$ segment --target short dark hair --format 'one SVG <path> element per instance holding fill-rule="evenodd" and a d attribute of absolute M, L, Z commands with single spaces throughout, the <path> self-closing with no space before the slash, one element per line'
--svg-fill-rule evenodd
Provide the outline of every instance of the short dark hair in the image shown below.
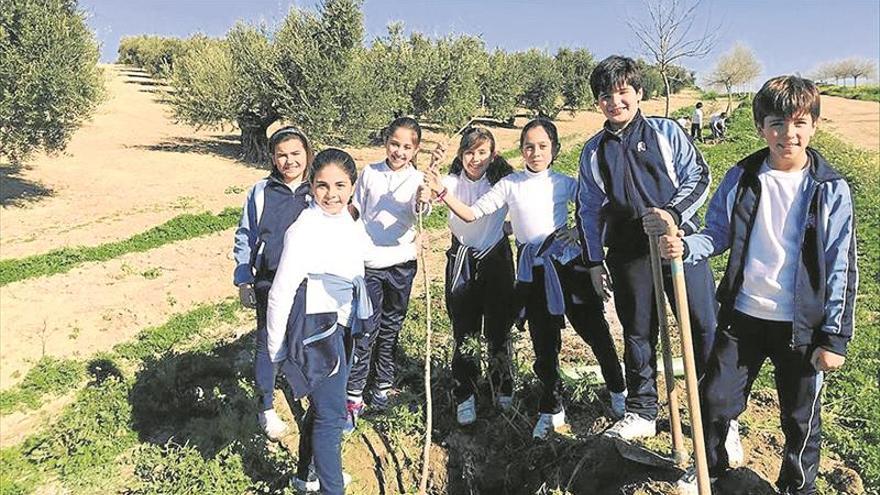
<path fill-rule="evenodd" d="M 642 76 L 640 70 L 636 61 L 630 58 L 616 55 L 612 55 L 601 61 L 593 70 L 590 76 L 590 85 L 594 98 L 598 100 L 600 94 L 610 92 L 621 86 L 631 85 L 637 91 L 642 90 Z"/>
<path fill-rule="evenodd" d="M 420 144 L 422 135 L 421 127 L 415 119 L 410 117 L 398 117 L 391 122 L 386 129 L 384 135 L 384 141 L 387 142 L 397 129 L 402 128 L 408 129 L 412 131 L 416 134 L 416 145 Z"/>
<path fill-rule="evenodd" d="M 353 185 L 357 179 L 357 170 L 355 162 L 351 155 L 341 149 L 335 148 L 328 148 L 318 153 L 315 157 L 313 164 L 309 169 L 309 173 L 308 177 L 309 183 L 313 184 L 316 176 L 320 170 L 329 165 L 334 164 L 340 167 L 350 179 Z"/>
<path fill-rule="evenodd" d="M 462 156 L 465 152 L 478 146 L 485 142 L 490 143 L 490 151 L 494 155 L 496 145 L 494 137 L 488 129 L 477 127 L 469 127 L 463 131 L 458 150 L 450 168 L 450 173 L 454 175 L 460 175 L 463 170 Z M 486 171 L 486 176 L 490 184 L 494 185 L 503 177 L 513 172 L 512 166 L 508 163 L 506 159 L 500 155 L 495 155 L 492 161 L 489 165 Z"/>
<path fill-rule="evenodd" d="M 758 128 L 763 127 L 764 119 L 769 115 L 779 115 L 787 118 L 804 113 L 810 113 L 814 122 L 817 122 L 820 114 L 820 96 L 819 91 L 815 84 L 810 80 L 796 76 L 787 75 L 774 77 L 767 81 L 755 95 L 752 105 L 754 121 Z"/>
<path fill-rule="evenodd" d="M 552 157 L 555 158 L 560 149 L 560 144 L 557 129 L 554 123 L 549 119 L 542 117 L 538 117 L 528 122 L 523 128 L 521 132 L 519 145 L 521 150 L 524 143 L 525 135 L 534 128 L 539 127 L 544 129 L 551 141 L 552 149 Z"/>
<path fill-rule="evenodd" d="M 304 132 L 298 128 L 293 126 L 284 126 L 273 133 L 269 139 L 269 149 L 270 155 L 274 155 L 276 146 L 281 143 L 293 139 L 299 140 L 302 144 L 306 152 L 306 168 L 310 167 L 315 157 L 313 148 Z"/>

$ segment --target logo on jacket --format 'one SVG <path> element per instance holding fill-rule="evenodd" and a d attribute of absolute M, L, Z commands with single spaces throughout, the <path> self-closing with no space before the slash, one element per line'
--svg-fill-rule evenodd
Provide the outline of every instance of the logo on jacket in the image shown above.
<path fill-rule="evenodd" d="M 641 141 L 640 140 L 637 144 L 637 151 L 641 152 L 645 152 L 647 148 L 645 142 Z"/>

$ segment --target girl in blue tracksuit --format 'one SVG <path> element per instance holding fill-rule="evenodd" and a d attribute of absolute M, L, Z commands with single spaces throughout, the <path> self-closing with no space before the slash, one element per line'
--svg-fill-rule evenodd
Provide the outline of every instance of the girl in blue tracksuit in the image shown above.
<path fill-rule="evenodd" d="M 331 148 L 318 153 L 309 172 L 312 199 L 297 221 L 287 229 L 275 279 L 268 296 L 267 313 L 267 346 L 271 362 L 279 365 L 296 398 L 309 397 L 309 406 L 300 433 L 299 457 L 294 487 L 307 491 L 319 489 L 325 495 L 343 494 L 345 485 L 341 462 L 341 432 L 347 416 L 346 396 L 351 338 L 359 332 L 364 320 L 372 315 L 372 307 L 364 284 L 364 267 L 369 239 L 362 223 L 353 219 L 347 209 L 358 173 L 353 160 L 345 151 Z M 309 467 L 313 461 L 319 483 L 308 481 Z"/>
<path fill-rule="evenodd" d="M 257 320 L 256 353 L 254 364 L 255 380 L 260 397 L 259 423 L 268 437 L 274 440 L 280 439 L 287 429 L 285 424 L 274 411 L 273 398 L 277 371 L 269 359 L 266 345 L 266 307 L 268 294 L 273 281 L 281 253 L 284 233 L 306 207 L 309 187 L 304 181 L 308 168 L 313 160 L 313 150 L 303 131 L 288 126 L 278 130 L 270 136 L 269 145 L 273 163 L 273 169 L 270 175 L 256 183 L 248 193 L 243 209 L 239 226 L 235 233 L 234 256 L 236 263 L 234 282 L 239 289 L 241 302 L 244 306 L 256 309 Z"/>

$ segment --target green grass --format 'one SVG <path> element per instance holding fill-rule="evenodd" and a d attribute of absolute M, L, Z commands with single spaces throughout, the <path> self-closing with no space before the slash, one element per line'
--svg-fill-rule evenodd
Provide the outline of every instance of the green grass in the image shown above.
<path fill-rule="evenodd" d="M 820 92 L 825 95 L 842 97 L 850 99 L 880 102 L 880 85 L 865 85 L 856 87 L 832 86 L 825 86 L 820 88 Z"/>
<path fill-rule="evenodd" d="M 45 356 L 38 361 L 34 367 L 29 370 L 22 381 L 14 387 L 0 392 L 0 414 L 4 415 L 14 411 L 36 408 L 41 404 L 41 398 L 47 394 L 67 392 L 81 382 L 85 376 L 85 366 L 81 361 L 66 359 L 59 359 L 49 356 Z"/>
<path fill-rule="evenodd" d="M 0 415 L 5 415 L 17 410 L 22 411 L 38 408 L 49 396 L 60 395 L 70 391 L 84 381 L 87 367 L 93 371 L 103 363 L 112 362 L 120 358 L 136 362 L 163 354 L 176 345 L 204 331 L 223 323 L 231 323 L 236 321 L 239 304 L 237 300 L 229 300 L 215 305 L 201 305 L 185 313 L 174 315 L 164 324 L 142 330 L 133 340 L 116 345 L 111 353 L 102 354 L 88 361 L 44 357 L 34 367 L 29 370 L 22 381 L 15 386 L 0 392 Z"/>
<path fill-rule="evenodd" d="M 0 287 L 13 282 L 36 277 L 64 273 L 83 263 L 108 260 L 127 253 L 145 251 L 173 242 L 198 237 L 230 228 L 236 225 L 240 216 L 240 208 L 229 207 L 218 214 L 207 213 L 179 215 L 160 225 L 121 241 L 107 243 L 95 246 L 64 248 L 43 254 L 17 259 L 0 260 Z M 156 273 L 146 272 L 143 277 L 148 278 Z"/>

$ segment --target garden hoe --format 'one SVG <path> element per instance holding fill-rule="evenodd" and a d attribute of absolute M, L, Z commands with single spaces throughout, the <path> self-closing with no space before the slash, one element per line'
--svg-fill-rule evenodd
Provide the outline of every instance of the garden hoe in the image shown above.
<path fill-rule="evenodd" d="M 664 379 L 667 397 L 673 457 L 671 458 L 644 447 L 615 437 L 615 446 L 622 457 L 646 465 L 665 468 L 677 467 L 683 469 L 687 466 L 688 455 L 684 447 L 679 408 L 679 390 L 676 385 L 669 333 L 662 269 L 657 237 L 649 236 L 650 255 L 656 311 L 659 324 L 662 354 L 664 366 Z"/>

